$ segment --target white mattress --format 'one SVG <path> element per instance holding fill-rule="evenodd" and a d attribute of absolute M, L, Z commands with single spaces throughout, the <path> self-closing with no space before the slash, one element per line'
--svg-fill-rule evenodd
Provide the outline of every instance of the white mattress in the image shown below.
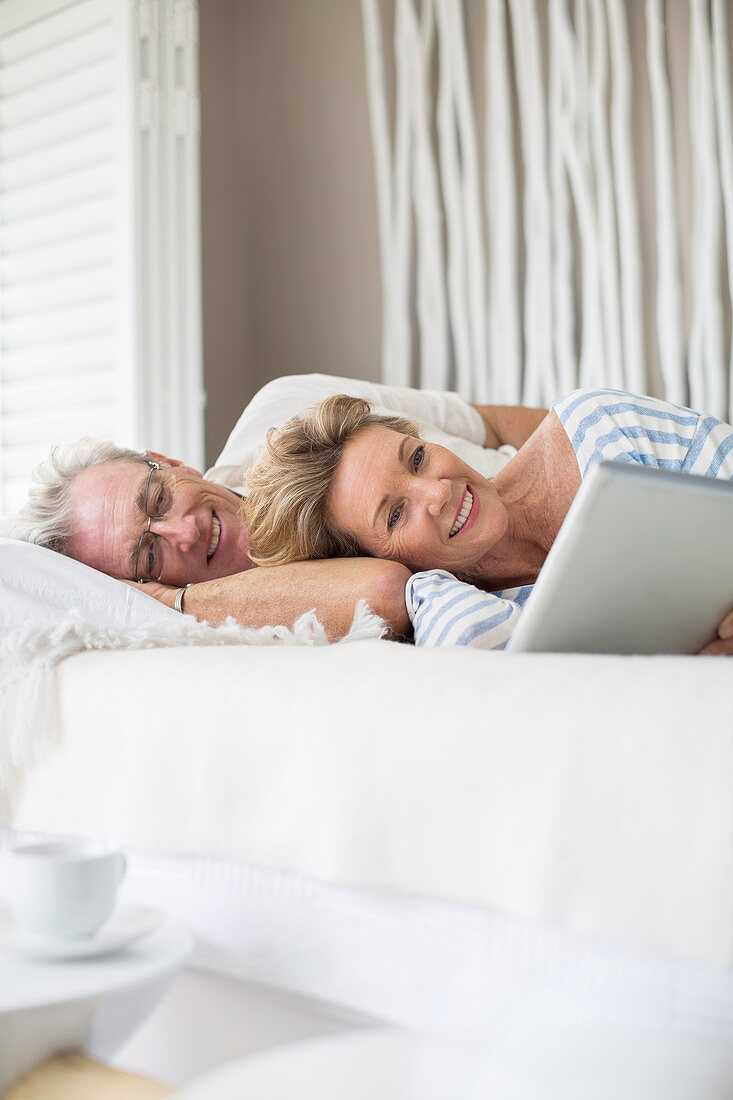
<path fill-rule="evenodd" d="M 479 1018 L 518 989 L 544 996 L 599 997 L 606 1011 L 706 1019 L 729 1026 L 733 948 L 733 727 L 733 684 L 726 660 L 509 655 L 451 650 L 416 650 L 381 641 L 318 649 L 260 647 L 89 653 L 66 660 L 58 672 L 60 734 L 10 794 L 10 825 L 20 831 L 115 837 L 135 855 L 127 889 L 187 918 L 200 936 L 200 963 L 418 1026 L 420 1015 Z"/>

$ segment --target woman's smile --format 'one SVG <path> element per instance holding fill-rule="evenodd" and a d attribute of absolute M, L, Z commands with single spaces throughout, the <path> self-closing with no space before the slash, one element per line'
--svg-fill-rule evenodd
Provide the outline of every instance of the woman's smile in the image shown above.
<path fill-rule="evenodd" d="M 474 496 L 471 491 L 469 486 L 466 486 L 466 491 L 457 516 L 449 535 L 450 538 L 454 538 L 468 529 L 473 525 L 478 514 L 480 507 L 478 496 Z"/>

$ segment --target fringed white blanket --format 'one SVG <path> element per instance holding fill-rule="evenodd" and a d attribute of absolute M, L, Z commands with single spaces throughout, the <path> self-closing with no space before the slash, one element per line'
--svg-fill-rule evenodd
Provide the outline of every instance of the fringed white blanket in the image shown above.
<path fill-rule="evenodd" d="M 329 643 L 325 630 L 313 611 L 303 614 L 290 629 L 284 626 L 270 626 L 257 629 L 241 627 L 232 617 L 218 627 L 184 616 L 155 620 L 131 630 L 119 630 L 85 622 L 77 612 L 70 612 L 66 619 L 52 626 L 32 622 L 5 634 L 0 643 L 0 790 L 4 790 L 13 772 L 32 764 L 41 748 L 53 738 L 57 729 L 55 673 L 58 662 L 84 650 L 107 649 L 144 649 L 164 646 L 325 645 Z M 386 633 L 386 623 L 370 611 L 365 601 L 359 601 L 351 627 L 343 642 L 380 638 Z"/>

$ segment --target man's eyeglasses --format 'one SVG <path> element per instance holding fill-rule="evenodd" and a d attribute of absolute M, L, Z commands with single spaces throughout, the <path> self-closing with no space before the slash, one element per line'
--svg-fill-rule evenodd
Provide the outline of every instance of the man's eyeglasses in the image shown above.
<path fill-rule="evenodd" d="M 135 559 L 134 578 L 138 583 L 160 579 L 163 564 L 159 541 L 161 536 L 151 530 L 151 521 L 163 519 L 170 509 L 172 501 L 172 486 L 170 477 L 163 472 L 160 463 L 147 459 L 150 469 L 146 483 L 144 508 L 148 523 L 140 538 Z"/>

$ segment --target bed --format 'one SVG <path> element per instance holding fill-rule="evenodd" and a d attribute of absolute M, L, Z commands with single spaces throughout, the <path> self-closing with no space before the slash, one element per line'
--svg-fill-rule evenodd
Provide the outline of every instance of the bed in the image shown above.
<path fill-rule="evenodd" d="M 95 608 L 68 618 L 61 592 L 87 567 L 5 539 L 0 545 L 5 587 L 13 583 L 13 560 L 32 551 L 36 591 L 52 620 L 44 636 L 67 640 L 51 661 L 26 623 L 6 631 L 5 745 L 15 745 L 4 774 L 5 840 L 70 833 L 115 839 L 131 853 L 126 895 L 184 919 L 196 934 L 194 969 L 296 995 L 336 1012 L 421 1029 L 486 1029 L 508 1005 L 541 1004 L 590 1016 L 723 1035 L 733 1031 L 733 684 L 725 659 L 514 654 L 412 647 L 362 635 L 334 646 L 319 644 L 318 632 L 272 637 L 171 637 L 187 621 L 161 607 L 144 641 L 139 627 L 151 604 L 147 596 L 102 577 Z M 26 638 L 46 662 L 24 710 L 12 710 L 7 671 L 32 668 L 34 661 L 17 664 L 6 638 Z M 103 626 L 102 593 L 124 589 L 125 629 Z"/>

